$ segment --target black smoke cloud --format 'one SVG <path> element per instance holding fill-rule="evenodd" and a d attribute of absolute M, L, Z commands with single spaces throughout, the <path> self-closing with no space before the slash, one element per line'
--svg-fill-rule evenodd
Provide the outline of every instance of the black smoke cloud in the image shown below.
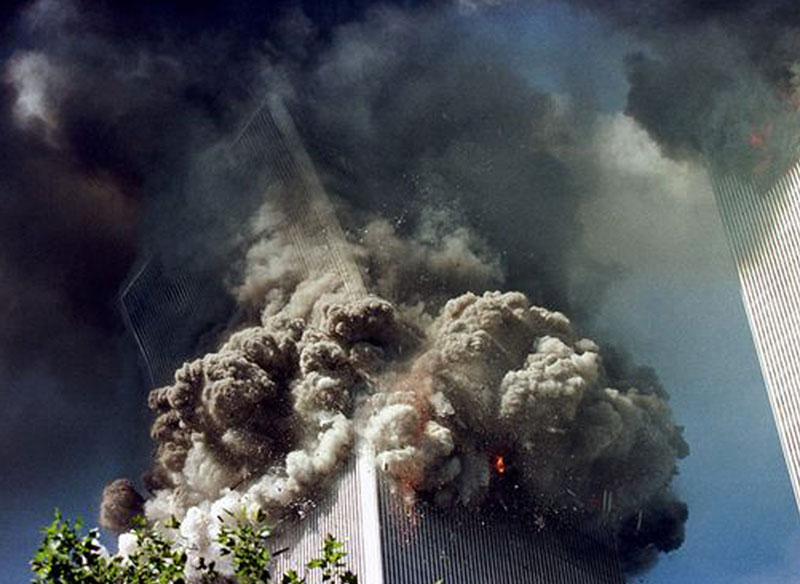
<path fill-rule="evenodd" d="M 2 115 L 2 226 L 3 306 L 9 308 L 3 326 L 3 365 L 12 376 L 31 365 L 30 356 L 62 378 L 78 373 L 83 381 L 96 377 L 96 364 L 109 361 L 110 354 L 98 339 L 121 330 L 114 305 L 117 290 L 137 254 L 139 232 L 146 205 L 155 192 L 180 178 L 191 152 L 192 137 L 205 120 L 218 118 L 211 102 L 203 101 L 215 92 L 196 84 L 203 79 L 183 55 L 175 55 L 156 43 L 132 44 L 124 37 L 109 36 L 105 30 L 108 19 L 84 15 L 81 7 L 65 3 L 41 2 L 20 14 L 15 27 L 20 44 L 6 51 L 1 99 Z"/>
<path fill-rule="evenodd" d="M 315 5 L 277 3 L 264 10 L 246 3 L 138 4 L 40 2 L 29 6 L 11 25 L 13 44 L 5 46 L 1 102 L 3 139 L 0 145 L 3 197 L 1 266 L 6 317 L 1 348 L 9 379 L 42 367 L 64 382 L 64 391 L 102 397 L 109 381 L 127 373 L 133 353 L 107 341 L 123 332 L 115 307 L 117 290 L 136 259 L 155 251 L 177 266 L 193 261 L 216 262 L 230 251 L 255 202 L 238 199 L 211 147 L 231 134 L 258 94 L 251 89 L 274 79 L 287 79 L 295 90 L 287 96 L 325 179 L 349 211 L 345 222 L 354 240 L 364 239 L 377 216 L 391 222 L 402 237 L 418 234 L 432 212 L 461 218 L 500 253 L 507 284 L 528 294 L 534 302 L 588 318 L 614 272 L 613 266 L 590 264 L 581 257 L 579 207 L 594 195 L 580 187 L 595 169 L 583 161 L 596 121 L 589 104 L 535 90 L 504 63 L 507 55 L 455 11 L 424 9 L 415 15 L 358 3 Z M 681 135 L 669 149 L 698 149 Z M 681 535 L 684 516 L 673 513 L 672 531 Z M 658 120 L 649 123 L 630 106 L 657 138 Z"/>
<path fill-rule="evenodd" d="M 599 3 L 570 0 L 572 4 L 601 15 L 619 27 L 636 35 L 646 45 L 642 50 L 631 54 L 626 62 L 630 86 L 626 111 L 641 123 L 669 156 L 680 158 L 697 157 L 717 170 L 769 184 L 798 156 L 798 62 L 800 50 L 797 39 L 800 11 L 796 3 L 780 0 L 761 2 L 605 2 Z"/>
<path fill-rule="evenodd" d="M 307 120 L 307 141 L 322 154 L 320 168 L 335 192 L 365 214 L 374 213 L 398 221 L 401 231 L 409 232 L 434 209 L 444 209 L 469 218 L 468 224 L 501 253 L 508 284 L 527 291 L 535 301 L 560 309 L 588 312 L 588 306 L 600 299 L 603 281 L 613 274 L 613 266 L 585 265 L 578 254 L 582 229 L 576 215 L 579 205 L 593 194 L 580 189 L 572 162 L 581 156 L 582 142 L 592 132 L 593 114 L 586 114 L 585 105 L 532 89 L 530 83 L 506 65 L 508 54 L 474 26 L 473 22 L 452 11 L 430 12 L 415 18 L 384 10 L 366 24 L 352 24 L 338 30 L 332 46 L 309 71 L 296 76 L 294 86 L 302 88 L 295 97 L 300 118 Z M 572 284 L 571 276 L 580 269 L 596 284 L 591 298 Z"/>
<path fill-rule="evenodd" d="M 489 47 L 445 29 L 455 21 L 431 19 L 395 32 L 378 51 L 378 35 L 391 28 L 390 19 L 365 27 L 336 25 L 363 18 L 371 2 L 271 3 L 265 8 L 246 2 L 152 3 L 4 2 L 2 13 L 5 82 L 0 91 L 3 206 L 2 210 L 3 340 L 4 366 L 17 376 L 31 356 L 64 374 L 95 369 L 105 360 L 91 335 L 119 329 L 113 306 L 115 293 L 137 253 L 145 207 L 158 197 L 161 211 L 187 209 L 202 215 L 208 201 L 193 202 L 186 184 L 196 152 L 233 127 L 266 61 L 285 63 L 303 93 L 297 100 L 321 136 L 317 142 L 331 141 L 357 177 L 357 197 L 380 190 L 379 212 L 402 216 L 411 191 L 416 199 L 449 197 L 468 207 L 493 236 L 498 250 L 532 236 L 534 251 L 547 239 L 570 240 L 580 233 L 570 214 L 580 196 L 552 145 L 572 141 L 583 120 L 562 121 L 551 96 L 529 92 L 524 81 L 497 64 L 503 59 Z M 792 134 L 770 117 L 794 121 L 797 7 L 792 2 L 617 2 L 589 3 L 574 0 L 572 4 L 598 13 L 644 40 L 647 50 L 629 56 L 629 111 L 672 156 L 703 155 L 779 169 L 780 164 L 763 152 L 764 144 L 789 145 Z M 506 258 L 511 281 L 533 292 L 535 299 L 564 309 L 563 245 L 555 256 Z M 38 76 L 43 112 L 19 116 L 19 84 L 25 84 L 26 60 L 28 83 Z M 55 348 L 44 348 L 32 332 L 46 329 Z M 487 190 L 502 194 L 505 216 L 487 195 Z M 553 292 L 534 292 L 542 280 L 553 280 Z M 520 109 L 530 110 L 527 125 L 517 123 Z M 441 87 L 436 95 L 425 94 L 433 86 Z M 204 217 L 190 219 L 203 226 Z"/>
<path fill-rule="evenodd" d="M 85 384 L 114 361 L 114 349 L 105 350 L 100 340 L 121 330 L 115 304 L 118 289 L 142 247 L 160 247 L 191 248 L 202 240 L 190 234 L 204 230 L 214 212 L 205 191 L 196 185 L 198 154 L 234 128 L 241 116 L 241 104 L 249 104 L 261 64 L 290 41 L 296 47 L 299 33 L 311 45 L 338 21 L 358 14 L 358 4 L 316 9 L 316 24 L 289 3 L 271 3 L 267 9 L 243 2 L 152 3 L 42 1 L 4 4 L 0 14 L 6 41 L 2 48 L 3 82 L 0 86 L 0 187 L 3 192 L 0 213 L 3 328 L 0 345 L 5 373 L 13 379 L 35 364 L 53 371 L 61 379 L 76 375 Z M 157 218 L 182 211 L 181 226 Z M 184 247 L 179 244 L 185 237 L 193 240 Z"/>
<path fill-rule="evenodd" d="M 113 411 L 117 436 L 139 436 L 145 410 L 132 407 L 129 398 L 143 394 L 132 342 L 125 337 L 117 302 L 117 292 L 135 261 L 168 237 L 178 243 L 192 232 L 150 218 L 167 210 L 184 209 L 197 226 L 215 209 L 192 202 L 186 179 L 199 150 L 215 140 L 251 76 L 246 67 L 253 61 L 233 57 L 250 49 L 238 36 L 208 29 L 208 20 L 178 34 L 188 8 L 162 6 L 146 14 L 145 6 L 120 12 L 107 4 L 45 1 L 3 4 L 0 92 L 0 217 L 0 382 L 8 401 L 1 420 L 3 458 L 11 465 L 2 482 L 15 491 L 28 490 L 31 480 L 41 480 L 50 443 L 82 451 Z M 121 450 L 138 450 L 132 439 Z"/>

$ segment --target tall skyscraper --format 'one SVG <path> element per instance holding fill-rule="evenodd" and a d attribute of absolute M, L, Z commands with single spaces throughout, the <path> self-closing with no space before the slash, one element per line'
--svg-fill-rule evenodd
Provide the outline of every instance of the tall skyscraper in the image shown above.
<path fill-rule="evenodd" d="M 759 187 L 755 181 L 730 176 L 714 178 L 714 190 L 717 203 L 737 265 L 743 300 L 796 499 L 800 510 L 800 162 L 798 162 L 770 188 Z"/>
<path fill-rule="evenodd" d="M 503 582 L 518 584 L 619 584 L 623 582 L 614 539 L 603 527 L 580 528 L 555 521 L 536 521 L 513 512 L 490 511 L 460 507 L 446 510 L 410 501 L 394 493 L 389 482 L 379 478 L 369 447 L 361 444 L 331 485 L 320 485 L 320 500 L 309 506 L 305 518 L 280 525 L 275 547 L 289 550 L 276 558 L 277 569 L 304 565 L 317 554 L 324 536 L 329 532 L 347 543 L 349 565 L 369 584 L 432 584 L 441 577 L 449 584 L 485 584 Z M 281 197 L 279 211 L 286 217 L 286 229 L 307 273 L 329 273 L 338 276 L 351 299 L 367 295 L 359 269 L 349 252 L 342 228 L 287 109 L 277 96 L 269 96 L 231 144 L 230 153 L 241 172 L 266 189 L 286 189 L 292 197 Z M 121 299 L 125 315 L 155 383 L 168 383 L 170 371 L 191 356 L 191 336 L 204 325 L 192 317 L 191 305 L 204 282 L 188 274 L 165 272 L 155 260 L 146 263 L 124 288 Z"/>
<path fill-rule="evenodd" d="M 330 489 L 330 493 L 301 521 L 289 524 L 276 542 L 276 546 L 289 548 L 285 556 L 279 556 L 278 569 L 302 565 L 317 554 L 322 539 L 326 533 L 333 533 L 346 542 L 350 564 L 363 581 L 373 584 L 433 584 L 441 578 L 448 584 L 494 584 L 499 582 L 517 584 L 623 584 L 613 537 L 601 529 L 589 530 L 561 524 L 538 524 L 513 512 L 481 510 L 462 506 L 446 509 L 419 503 L 411 503 L 394 493 L 389 482 L 376 476 L 375 465 L 369 453 L 362 451 L 353 458 Z"/>

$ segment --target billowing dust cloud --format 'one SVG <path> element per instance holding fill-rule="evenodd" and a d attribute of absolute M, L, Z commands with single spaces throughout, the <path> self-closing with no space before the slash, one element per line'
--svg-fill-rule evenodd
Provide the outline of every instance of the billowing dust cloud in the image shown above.
<path fill-rule="evenodd" d="M 32 2 L 20 25 L 32 47 L 14 47 L 18 35 L 8 34 L 0 97 L 3 113 L 2 173 L 7 183 L 0 256 L 7 308 L 0 343 L 14 365 L 32 354 L 39 361 L 90 363 L 101 396 L 109 378 L 92 365 L 107 344 L 105 332 L 76 343 L 75 332 L 106 321 L 91 314 L 109 303 L 138 249 L 140 233 L 175 266 L 191 260 L 216 264 L 232 249 L 253 203 L 193 176 L 209 162 L 198 152 L 232 128 L 259 82 L 289 81 L 297 108 L 309 121 L 305 138 L 336 154 L 319 163 L 320 174 L 343 203 L 337 210 L 350 233 L 351 252 L 373 297 L 353 301 L 333 274 L 303 272 L 278 208 L 264 207 L 252 221 L 255 235 L 233 291 L 247 323 L 232 328 L 217 350 L 180 368 L 172 385 L 151 392 L 156 458 L 145 484 L 152 494 L 143 509 L 156 523 L 174 515 L 199 551 L 211 551 L 216 518 L 224 508 L 260 506 L 275 520 L 296 516 L 321 496 L 360 439 L 374 445 L 378 465 L 403 495 L 446 505 L 479 505 L 512 484 L 527 507 L 547 516 L 567 511 L 612 524 L 626 560 L 638 564 L 681 544 L 687 511 L 668 486 L 685 447 L 659 383 L 644 370 L 622 369 L 611 352 L 581 337 L 576 323 L 586 323 L 616 268 L 597 262 L 631 247 L 627 241 L 603 256 L 603 238 L 583 236 L 613 230 L 622 195 L 614 179 L 630 174 L 630 160 L 603 140 L 597 126 L 610 123 L 645 131 L 667 157 L 749 172 L 770 181 L 796 152 L 798 88 L 797 9 L 787 0 L 727 4 L 572 0 L 568 3 L 593 12 L 627 42 L 625 114 L 601 115 L 591 82 L 607 74 L 592 61 L 560 63 L 563 83 L 535 85 L 518 59 L 542 61 L 537 45 L 516 37 L 504 48 L 488 38 L 481 11 L 527 3 L 472 0 L 435 2 L 431 10 L 352 12 L 331 23 L 300 1 L 283 21 L 289 2 L 271 2 L 243 12 L 219 3 L 177 8 L 144 0 L 113 15 L 83 1 Z M 107 487 L 101 521 L 122 530 L 144 504 L 129 481 Z M 640 189 L 662 193 L 661 182 L 682 188 L 674 167 L 638 177 L 629 197 L 640 202 Z M 628 224 L 647 224 L 648 245 L 660 247 L 649 221 L 668 232 L 661 213 L 627 204 Z M 613 172 L 596 156 L 601 151 L 622 169 Z M 706 233 L 701 221 L 687 232 Z M 338 181 L 341 165 L 351 180 Z"/>
<path fill-rule="evenodd" d="M 632 565 L 681 544 L 686 511 L 669 491 L 677 460 L 689 453 L 662 390 L 650 379 L 642 387 L 619 383 L 607 374 L 599 345 L 580 336 L 566 315 L 534 305 L 519 292 L 449 293 L 465 286 L 489 289 L 502 274 L 477 237 L 462 227 L 454 227 L 439 238 L 401 238 L 387 222 L 376 219 L 368 224 L 381 235 L 349 244 L 369 290 L 378 289 L 382 295 L 351 300 L 335 273 L 300 273 L 295 248 L 288 244 L 279 209 L 267 204 L 251 226 L 263 236 L 249 249 L 243 280 L 236 290 L 240 302 L 252 310 L 260 298 L 259 322 L 231 334 L 218 350 L 181 366 L 172 385 L 152 390 L 149 404 L 156 416 L 150 433 L 158 448 L 145 483 L 153 495 L 143 506 L 148 520 L 162 526 L 176 518 L 195 555 L 218 556 L 213 537 L 223 508 L 238 513 L 259 508 L 275 523 L 299 518 L 320 499 L 361 440 L 373 446 L 376 464 L 400 496 L 441 506 L 482 504 L 497 496 L 494 479 L 500 471 L 525 507 L 551 519 L 565 514 L 587 522 L 608 524 L 616 534 L 636 524 L 624 555 Z M 105 491 L 103 518 L 106 526 L 124 530 L 129 519 L 123 510 L 135 511 L 127 485 L 114 484 Z M 420 272 L 427 274 L 439 293 L 427 292 L 424 283 L 412 290 Z M 271 228 L 264 230 L 266 217 L 275 218 Z"/>
<path fill-rule="evenodd" d="M 214 541 L 224 509 L 241 518 L 258 507 L 272 524 L 299 520 L 322 498 L 360 443 L 372 447 L 377 467 L 401 497 L 442 506 L 481 506 L 512 498 L 527 520 L 558 521 L 563 517 L 609 528 L 616 536 L 625 566 L 635 570 L 682 543 L 687 510 L 670 489 L 679 459 L 689 453 L 660 384 L 645 371 L 622 368 L 596 342 L 582 337 L 566 308 L 590 309 L 592 301 L 572 301 L 572 272 L 583 265 L 578 207 L 597 193 L 579 189 L 581 175 L 594 176 L 590 153 L 597 120 L 577 102 L 533 89 L 503 65 L 503 51 L 483 50 L 468 26 L 452 15 L 410 18 L 387 11 L 364 25 L 345 27 L 317 65 L 303 72 L 279 71 L 305 93 L 287 96 L 306 120 L 309 149 L 325 150 L 321 140 L 331 140 L 345 159 L 349 176 L 341 181 L 335 161 L 320 161 L 319 172 L 338 200 L 337 214 L 347 231 L 346 251 L 371 295 L 354 298 L 336 270 L 308 269 L 308 265 L 325 265 L 326 248 L 299 249 L 291 231 L 293 191 L 264 188 L 266 203 L 250 218 L 250 244 L 231 288 L 243 316 L 215 351 L 179 367 L 173 383 L 150 392 L 156 458 L 144 481 L 152 496 L 143 505 L 147 519 L 160 527 L 178 521 L 191 553 L 224 562 Z M 108 489 L 103 505 L 106 526 L 124 530 L 135 508 L 118 497 L 132 498 L 127 488 Z"/>

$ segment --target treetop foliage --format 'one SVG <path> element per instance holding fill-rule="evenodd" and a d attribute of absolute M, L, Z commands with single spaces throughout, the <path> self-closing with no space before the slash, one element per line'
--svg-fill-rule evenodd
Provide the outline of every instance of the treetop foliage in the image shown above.
<path fill-rule="evenodd" d="M 65 519 L 57 510 L 53 522 L 42 530 L 43 540 L 30 563 L 34 577 L 33 584 L 187 584 L 186 570 L 190 558 L 180 540 L 171 541 L 147 526 L 143 520 L 137 521 L 132 531 L 123 535 L 132 544 L 113 556 L 100 544 L 98 529 L 91 529 L 84 533 L 82 522 Z M 347 554 L 343 543 L 329 534 L 324 539 L 320 556 L 308 562 L 302 576 L 294 569 L 287 570 L 278 580 L 273 580 L 269 565 L 274 555 L 269 546 L 270 530 L 242 520 L 234 528 L 222 527 L 217 539 L 222 554 L 231 558 L 233 571 L 232 575 L 221 574 L 214 562 L 201 557 L 191 567 L 200 584 L 307 584 L 309 576 L 315 572 L 320 573 L 322 581 L 329 584 L 358 584 L 358 578 L 347 566 L 344 560 Z"/>

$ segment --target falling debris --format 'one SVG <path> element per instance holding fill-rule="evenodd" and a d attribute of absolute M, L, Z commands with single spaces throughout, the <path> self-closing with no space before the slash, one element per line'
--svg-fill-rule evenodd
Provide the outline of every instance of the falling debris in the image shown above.
<path fill-rule="evenodd" d="M 347 291 L 332 279 L 327 286 L 316 286 L 320 276 L 310 276 L 287 291 L 283 305 L 269 304 L 260 324 L 234 333 L 217 351 L 184 365 L 176 372 L 174 384 L 151 391 L 150 405 L 156 415 L 151 434 L 157 445 L 155 462 L 146 482 L 153 496 L 145 505 L 147 520 L 163 526 L 177 518 L 182 533 L 204 554 L 214 557 L 215 514 L 223 507 L 245 515 L 260 508 L 269 523 L 302 518 L 308 507 L 326 496 L 326 488 L 352 455 L 359 439 L 371 443 L 377 467 L 405 498 L 430 500 L 438 505 L 479 505 L 493 500 L 492 476 L 507 477 L 519 487 L 514 496 L 541 516 L 573 516 L 622 530 L 633 521 L 636 550 L 671 549 L 686 517 L 678 514 L 668 531 L 669 545 L 657 539 L 665 530 L 647 529 L 647 508 L 675 500 L 669 488 L 678 460 L 689 452 L 660 387 L 619 385 L 606 373 L 599 345 L 578 335 L 567 316 L 531 304 L 521 292 L 464 294 L 447 301 L 438 313 L 424 316 L 374 296 L 349 301 Z M 302 294 L 304 310 L 297 312 L 297 297 Z"/>

